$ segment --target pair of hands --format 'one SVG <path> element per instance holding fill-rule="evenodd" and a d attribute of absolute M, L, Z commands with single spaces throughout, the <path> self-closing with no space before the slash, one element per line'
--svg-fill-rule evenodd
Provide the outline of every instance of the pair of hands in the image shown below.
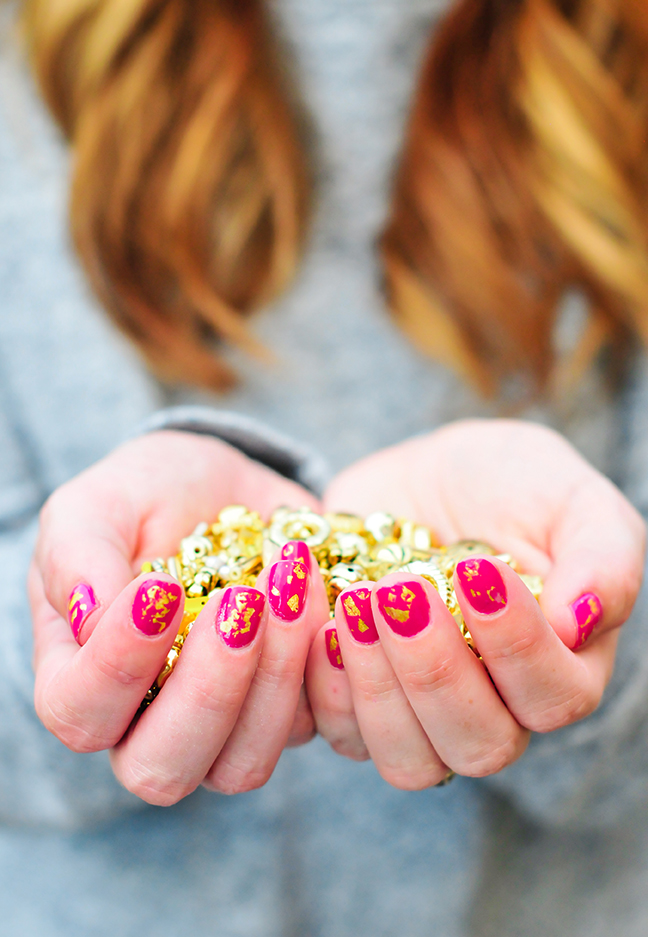
<path fill-rule="evenodd" d="M 437 784 L 451 769 L 470 776 L 490 775 L 514 761 L 525 748 L 530 730 L 548 732 L 584 717 L 596 707 L 612 672 L 618 628 L 630 613 L 643 573 L 644 524 L 617 489 L 583 460 L 560 436 L 540 426 L 514 421 L 463 421 L 369 457 L 338 475 L 321 502 L 218 440 L 177 432 L 160 432 L 130 442 L 56 492 L 46 506 L 29 582 L 35 633 L 36 709 L 45 726 L 76 752 L 110 749 L 114 773 L 126 787 L 150 803 L 171 804 L 201 785 L 230 794 L 260 786 L 269 778 L 284 746 L 307 741 L 317 729 L 339 753 L 359 760 L 370 756 L 387 782 L 408 790 Z M 455 583 L 463 614 L 483 658 L 483 664 L 470 651 L 432 585 L 401 573 L 365 586 L 363 616 L 368 617 L 363 640 L 339 600 L 334 623 L 329 621 L 326 594 L 315 561 L 311 560 L 304 603 L 296 619 L 287 622 L 266 600 L 256 636 L 246 647 L 231 647 L 216 631 L 223 594 L 213 597 L 197 618 L 177 666 L 158 697 L 135 723 L 133 717 L 173 643 L 182 610 L 171 603 L 166 629 L 152 636 L 134 625 L 133 604 L 152 575 L 135 576 L 146 558 L 174 553 L 181 538 L 228 503 L 243 503 L 267 516 L 280 504 L 362 514 L 381 509 L 432 526 L 442 542 L 477 537 L 514 556 L 522 568 L 546 578 L 540 604 L 506 565 L 491 558 L 481 572 L 499 579 L 493 605 L 466 575 Z M 98 605 L 86 615 L 77 644 L 67 620 L 70 594 L 81 582 L 91 586 Z M 423 613 L 420 629 L 406 636 L 394 623 L 393 605 L 413 593 Z M 335 625 L 345 669 L 336 668 L 326 648 Z M 590 629 L 597 600 L 602 614 L 586 644 L 577 648 Z M 268 594 L 268 568 L 260 575 L 257 588 Z M 173 579 L 155 574 L 159 583 L 173 591 Z"/>

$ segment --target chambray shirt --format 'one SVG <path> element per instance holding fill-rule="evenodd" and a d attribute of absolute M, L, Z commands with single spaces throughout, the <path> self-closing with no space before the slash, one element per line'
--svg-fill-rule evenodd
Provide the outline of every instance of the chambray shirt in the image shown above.
<path fill-rule="evenodd" d="M 648 648 L 645 594 L 623 632 L 616 674 L 600 709 L 585 722 L 534 741 L 519 763 L 487 781 L 457 780 L 447 788 L 406 794 L 384 784 L 371 763 L 355 764 L 333 754 L 321 740 L 284 754 L 271 781 L 262 790 L 227 798 L 200 790 L 171 809 L 148 807 L 118 786 L 104 753 L 81 756 L 69 752 L 43 729 L 33 711 L 30 624 L 24 584 L 40 506 L 53 489 L 102 456 L 168 405 L 196 403 L 250 417 L 318 451 L 334 471 L 360 456 L 456 417 L 487 411 L 449 372 L 420 355 L 395 327 L 384 306 L 374 244 L 388 209 L 389 185 L 424 44 L 447 4 L 433 0 L 274 0 L 272 10 L 315 130 L 314 154 L 318 199 L 308 250 L 297 280 L 285 296 L 257 316 L 253 328 L 276 355 L 272 367 L 252 363 L 234 348 L 226 352 L 243 379 L 238 390 L 220 399 L 159 385 L 89 294 L 69 244 L 66 223 L 67 154 L 30 85 L 13 32 L 14 7 L 3 5 L 0 48 L 0 696 L 0 937 L 139 937 L 143 934 L 233 937 L 478 937 L 643 935 L 648 923 L 648 822 Z M 625 490 L 644 515 L 648 509 L 648 381 L 641 361 L 623 394 L 611 400 L 595 376 L 562 412 L 526 414 L 555 425 Z M 317 473 L 302 450 L 241 422 L 241 445 L 282 447 L 315 477 Z M 574 301 L 559 341 L 572 341 L 582 314 Z M 217 429 L 224 421 L 213 411 L 203 417 Z"/>

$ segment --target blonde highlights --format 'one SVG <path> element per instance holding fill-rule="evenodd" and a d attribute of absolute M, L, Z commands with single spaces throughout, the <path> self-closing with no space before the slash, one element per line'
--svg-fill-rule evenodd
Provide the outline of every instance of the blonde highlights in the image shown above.
<path fill-rule="evenodd" d="M 423 67 L 396 176 L 392 209 L 381 243 L 389 301 L 398 321 L 420 346 L 449 363 L 486 393 L 496 393 L 508 374 L 531 375 L 534 391 L 542 390 L 556 374 L 553 325 L 560 298 L 570 285 L 580 286 L 591 300 L 591 325 L 571 362 L 573 371 L 585 369 L 604 343 L 623 350 L 633 334 L 648 344 L 648 3 L 644 0 L 459 0 L 439 27 Z M 224 388 L 232 376 L 214 353 L 213 337 L 222 337 L 257 351 L 242 318 L 286 287 L 298 260 L 306 226 L 309 185 L 293 110 L 281 77 L 261 0 L 25 0 L 25 24 L 33 63 L 46 99 L 71 142 L 74 154 L 71 214 L 75 244 L 96 293 L 164 378 Z"/>
<path fill-rule="evenodd" d="M 583 369 L 604 341 L 623 346 L 632 331 L 648 343 L 648 7 L 639 0 L 462 0 L 445 21 L 427 59 L 415 101 L 395 189 L 393 213 L 382 241 L 388 287 L 394 311 L 410 335 L 431 353 L 454 361 L 459 370 L 491 394 L 511 372 L 532 376 L 535 392 L 545 386 L 556 364 L 551 331 L 559 299 L 570 285 L 579 285 L 591 298 L 593 318 L 575 358 Z"/>
<path fill-rule="evenodd" d="M 74 242 L 95 292 L 120 326 L 138 343 L 156 372 L 164 378 L 223 388 L 231 382 L 232 374 L 215 352 L 213 340 L 223 337 L 259 352 L 241 317 L 282 291 L 296 268 L 306 221 L 307 177 L 295 121 L 283 87 L 262 6 L 258 0 L 26 0 L 24 24 L 32 59 L 45 99 L 71 142 L 74 157 L 70 217 Z"/>

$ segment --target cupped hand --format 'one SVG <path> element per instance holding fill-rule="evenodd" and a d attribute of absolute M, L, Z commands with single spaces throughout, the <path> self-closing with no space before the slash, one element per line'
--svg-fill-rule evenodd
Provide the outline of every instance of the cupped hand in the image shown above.
<path fill-rule="evenodd" d="M 116 777 L 130 790 L 151 803 L 172 804 L 202 783 L 228 793 L 257 787 L 268 778 L 285 744 L 313 734 L 309 707 L 299 704 L 304 667 L 319 603 L 311 601 L 287 624 L 266 600 L 263 578 L 258 589 L 235 588 L 216 593 L 197 618 L 175 669 L 159 695 L 134 723 L 142 699 L 161 669 L 181 622 L 184 600 L 180 586 L 170 576 L 154 573 L 137 575 L 145 558 L 175 553 L 179 541 L 201 521 L 215 517 L 226 504 L 243 503 L 267 517 L 280 504 L 319 506 L 309 493 L 215 439 L 168 430 L 144 436 L 127 444 L 59 489 L 46 504 L 29 581 L 35 635 L 36 709 L 45 726 L 78 753 L 109 749 Z M 324 593 L 316 565 L 307 577 L 314 596 Z"/>
<path fill-rule="evenodd" d="M 338 599 L 334 631 L 325 625 L 314 641 L 307 667 L 308 695 L 319 731 L 342 753 L 354 758 L 372 757 L 383 777 L 400 788 L 420 788 L 440 782 L 450 769 L 469 776 L 488 776 L 513 762 L 524 750 L 530 731 L 548 732 L 581 719 L 596 708 L 612 672 L 618 629 L 632 609 L 643 576 L 644 522 L 619 491 L 555 432 L 523 421 L 461 421 L 358 462 L 335 479 L 325 496 L 325 509 L 363 514 L 382 509 L 432 526 L 443 544 L 466 538 L 483 540 L 514 557 L 525 572 L 541 574 L 546 582 L 539 603 L 508 565 L 489 555 L 471 558 L 459 566 L 454 578 L 459 603 L 482 660 L 469 649 L 436 591 L 427 581 L 405 574 L 395 574 L 377 583 L 356 584 Z"/>

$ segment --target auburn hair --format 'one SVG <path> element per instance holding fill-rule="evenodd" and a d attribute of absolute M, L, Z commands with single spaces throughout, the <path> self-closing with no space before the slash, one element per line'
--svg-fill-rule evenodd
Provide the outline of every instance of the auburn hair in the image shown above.
<path fill-rule="evenodd" d="M 523 373 L 539 391 L 557 371 L 552 328 L 560 299 L 569 286 L 578 286 L 590 297 L 590 324 L 572 363 L 572 374 L 582 371 L 605 342 L 619 349 L 634 334 L 648 344 L 648 13 L 645 0 L 458 0 L 435 33 L 423 65 L 395 178 L 392 208 L 381 242 L 388 299 L 398 322 L 421 347 L 444 360 L 487 393 L 496 393 L 504 377 Z M 223 389 L 233 377 L 218 355 L 214 339 L 225 338 L 258 352 L 243 318 L 285 288 L 297 266 L 307 227 L 309 179 L 297 116 L 261 0 L 25 0 L 24 23 L 33 65 L 46 101 L 71 143 L 74 159 L 70 209 L 73 240 L 94 290 L 119 325 L 138 343 L 153 369 L 162 377 Z"/>

